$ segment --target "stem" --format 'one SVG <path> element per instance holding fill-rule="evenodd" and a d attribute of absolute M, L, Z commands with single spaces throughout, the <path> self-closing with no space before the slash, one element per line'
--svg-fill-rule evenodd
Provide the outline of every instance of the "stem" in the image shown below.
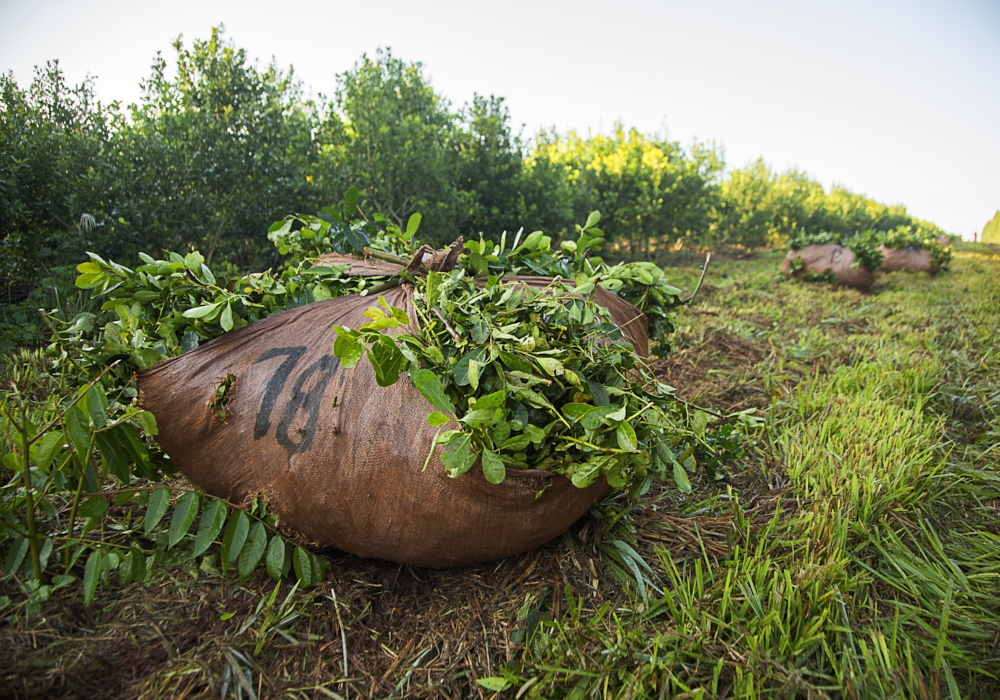
<path fill-rule="evenodd" d="M 434 307 L 432 310 L 444 325 L 447 331 L 456 343 L 460 343 L 461 339 L 453 327 L 452 327 L 438 308 Z"/>
<path fill-rule="evenodd" d="M 80 479 L 76 490 L 74 496 L 67 528 L 67 539 L 72 539 L 75 526 L 76 517 L 88 466 L 93 449 L 95 436 L 92 432 L 90 439 L 89 447 L 82 464 L 79 459 L 79 456 L 75 456 L 75 460 L 80 467 Z M 64 564 L 65 564 L 65 573 L 69 574 L 70 564 L 70 552 L 67 548 Z M 70 442 L 68 436 L 66 441 Z"/>
<path fill-rule="evenodd" d="M 634 453 L 615 448 L 605 448 L 586 441 L 582 440 L 566 435 L 559 436 L 559 438 L 567 440 L 598 451 L 616 454 L 634 454 Z"/>
<path fill-rule="evenodd" d="M 94 380 L 67 406 L 58 415 L 42 428 L 38 430 L 35 436 L 30 440 L 28 444 L 32 444 L 43 436 L 52 426 L 61 421 L 68 411 L 81 400 L 85 397 L 90 388 L 99 382 L 107 372 L 120 362 L 120 360 L 115 360 Z"/>
<path fill-rule="evenodd" d="M 384 261 L 399 264 L 406 266 L 411 261 L 408 259 L 388 252 L 375 250 L 365 246 L 363 250 L 365 256 Z"/>
<path fill-rule="evenodd" d="M 372 294 L 376 294 L 399 286 L 403 280 L 397 277 L 397 278 L 379 284 L 364 290 L 360 294 L 360 296 L 368 296 Z"/>
<path fill-rule="evenodd" d="M 71 540 L 73 536 L 73 532 L 75 528 L 75 522 L 78 506 L 80 500 L 85 479 L 85 469 L 83 469 L 75 492 L 68 524 L 67 539 Z M 65 554 L 64 565 L 65 570 L 64 573 L 68 574 L 70 569 L 71 553 L 68 547 Z"/>
<path fill-rule="evenodd" d="M 22 459 L 22 474 L 25 490 L 25 500 L 27 511 L 27 521 L 31 560 L 36 581 L 41 582 L 42 575 L 37 538 L 35 519 L 34 504 L 30 474 L 29 441 L 27 430 L 28 420 L 27 413 L 22 396 L 15 386 L 15 392 L 21 408 L 21 421 L 18 426 L 18 430 L 21 436 L 23 448 Z"/>
<path fill-rule="evenodd" d="M 707 253 L 705 263 L 703 267 L 701 275 L 695 289 L 690 296 L 680 302 L 683 304 L 689 304 L 694 299 L 700 288 L 705 277 L 711 257 L 711 253 Z"/>

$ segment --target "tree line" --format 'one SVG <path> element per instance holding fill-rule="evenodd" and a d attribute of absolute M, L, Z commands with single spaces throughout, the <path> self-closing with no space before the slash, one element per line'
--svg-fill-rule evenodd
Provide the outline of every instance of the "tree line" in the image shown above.
<path fill-rule="evenodd" d="M 544 130 L 530 139 L 513 126 L 504 98 L 478 95 L 458 108 L 434 90 L 419 64 L 403 61 L 386 49 L 361 57 L 350 70 L 338 75 L 332 96 L 306 97 L 293 71 L 253 64 L 219 27 L 205 40 L 174 44 L 176 72 L 157 54 L 137 104 L 98 103 L 92 79 L 70 86 L 56 61 L 38 69 L 31 84 L 21 88 L 10 73 L 0 79 L 0 260 L 7 302 L 13 301 L 89 251 L 124 260 L 138 251 L 199 249 L 216 268 L 261 269 L 275 263 L 274 250 L 265 236 L 270 223 L 292 212 L 312 212 L 339 200 L 352 185 L 361 190 L 360 209 L 369 216 L 379 213 L 402 226 L 415 211 L 423 214 L 421 236 L 439 244 L 484 233 L 495 240 L 503 230 L 541 230 L 559 236 L 599 208 L 612 255 L 654 259 L 671 250 L 731 247 L 750 249 L 778 245 L 800 229 L 842 231 L 933 225 L 914 220 L 902 206 L 887 206 L 839 187 L 828 190 L 801 172 L 774 173 L 761 161 L 727 173 L 721 151 L 709 143 L 682 144 L 617 124 L 609 134 L 584 135 Z"/>

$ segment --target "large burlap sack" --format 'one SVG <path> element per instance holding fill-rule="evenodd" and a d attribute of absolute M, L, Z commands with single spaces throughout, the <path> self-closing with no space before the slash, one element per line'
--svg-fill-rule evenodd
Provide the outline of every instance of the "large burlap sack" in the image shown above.
<path fill-rule="evenodd" d="M 940 270 L 940 264 L 934 265 L 931 254 L 928 250 L 910 246 L 902 248 L 890 248 L 879 244 L 878 249 L 884 257 L 880 270 L 884 272 L 926 272 L 935 276 Z"/>
<path fill-rule="evenodd" d="M 810 273 L 821 275 L 832 274 L 834 286 L 844 286 L 862 290 L 868 290 L 874 282 L 874 275 L 862 266 L 853 267 L 856 257 L 851 249 L 835 244 L 816 244 L 805 246 L 799 250 L 789 250 L 781 266 L 781 270 L 788 276 L 803 277 Z M 792 260 L 800 259 L 803 263 L 799 269 L 793 271 Z"/>
<path fill-rule="evenodd" d="M 283 526 L 309 539 L 360 555 L 420 566 L 458 566 L 519 554 L 555 538 L 592 507 L 608 488 L 603 479 L 586 489 L 577 489 L 565 478 L 548 472 L 508 470 L 506 480 L 498 485 L 487 483 L 478 464 L 458 479 L 449 478 L 436 457 L 423 469 L 435 432 L 425 418 L 433 408 L 404 376 L 393 387 L 379 387 L 367 360 L 346 371 L 332 354 L 336 324 L 356 328 L 369 320 L 362 315 L 377 299 L 355 295 L 317 302 L 271 316 L 141 372 L 138 381 L 141 405 L 155 415 L 159 428 L 158 442 L 185 476 L 212 494 L 239 503 L 262 492 Z M 648 321 L 644 314 L 614 294 L 598 289 L 594 299 L 607 308 L 640 354 L 646 355 Z M 406 310 L 413 320 L 412 287 L 403 285 L 382 293 L 388 303 Z M 222 422 L 208 405 L 228 374 L 234 377 Z M 551 282 L 544 278 L 515 278 L 535 288 Z"/>

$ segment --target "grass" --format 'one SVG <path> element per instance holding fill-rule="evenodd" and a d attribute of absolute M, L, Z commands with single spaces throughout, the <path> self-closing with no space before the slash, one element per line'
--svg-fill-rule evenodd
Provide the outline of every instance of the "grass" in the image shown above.
<path fill-rule="evenodd" d="M 656 489 L 640 499 L 605 502 L 558 540 L 520 557 L 459 570 L 415 570 L 327 551 L 333 570 L 324 585 L 302 592 L 258 574 L 241 587 L 200 561 L 177 557 L 144 584 L 101 589 L 91 608 L 74 602 L 77 591 L 57 589 L 42 614 L 31 616 L 15 602 L 2 612 L 0 690 L 19 697 L 388 697 L 987 698 L 1000 697 L 1000 308 L 1000 254 L 986 245 L 960 248 L 950 274 L 883 276 L 869 294 L 785 281 L 776 272 L 781 254 L 715 262 L 695 304 L 678 317 L 677 352 L 657 368 L 682 397 L 718 411 L 756 410 L 758 425 L 748 431 L 746 453 L 717 480 L 701 469 L 691 476 L 695 491 L 684 498 L 673 488 Z M 693 288 L 699 270 L 689 264 L 669 270 L 682 287 Z M 12 583 L 4 582 L 0 591 L 15 600 Z"/>

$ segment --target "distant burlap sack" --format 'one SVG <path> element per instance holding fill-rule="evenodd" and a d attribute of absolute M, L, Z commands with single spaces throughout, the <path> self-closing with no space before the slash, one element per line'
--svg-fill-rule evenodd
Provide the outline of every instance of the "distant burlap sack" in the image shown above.
<path fill-rule="evenodd" d="M 934 265 L 930 251 L 912 246 L 901 248 L 890 248 L 879 244 L 878 249 L 884 257 L 880 270 L 884 272 L 926 272 L 935 276 L 940 270 L 940 264 Z"/>
<path fill-rule="evenodd" d="M 566 478 L 544 471 L 509 470 L 503 483 L 493 486 L 484 479 L 479 463 L 458 479 L 449 478 L 436 456 L 423 468 L 436 431 L 425 419 L 432 408 L 405 376 L 391 387 L 379 387 L 367 360 L 346 371 L 332 353 L 336 324 L 356 328 L 369 320 L 362 314 L 378 300 L 354 295 L 314 303 L 270 316 L 141 372 L 138 379 L 141 405 L 155 415 L 159 429 L 158 442 L 183 474 L 210 493 L 238 504 L 262 492 L 283 526 L 315 542 L 334 546 L 354 554 L 420 566 L 459 566 L 519 554 L 555 538 L 592 507 L 608 488 L 603 479 L 585 489 L 576 488 Z M 647 353 L 648 319 L 638 309 L 614 294 L 598 288 L 594 301 L 606 307 L 640 354 Z M 413 320 L 412 286 L 404 285 L 382 292 L 388 303 L 404 309 Z M 234 377 L 222 422 L 208 405 L 227 375 Z M 515 278 L 536 289 L 552 282 L 546 278 Z"/>
<path fill-rule="evenodd" d="M 810 273 L 819 274 L 832 274 L 834 286 L 844 286 L 862 290 L 868 290 L 874 282 L 874 275 L 860 265 L 856 269 L 852 267 L 856 259 L 852 250 L 836 244 L 816 244 L 805 246 L 799 250 L 790 250 L 780 268 L 788 276 L 803 277 Z M 792 260 L 801 259 L 803 265 L 797 270 L 793 271 Z"/>

